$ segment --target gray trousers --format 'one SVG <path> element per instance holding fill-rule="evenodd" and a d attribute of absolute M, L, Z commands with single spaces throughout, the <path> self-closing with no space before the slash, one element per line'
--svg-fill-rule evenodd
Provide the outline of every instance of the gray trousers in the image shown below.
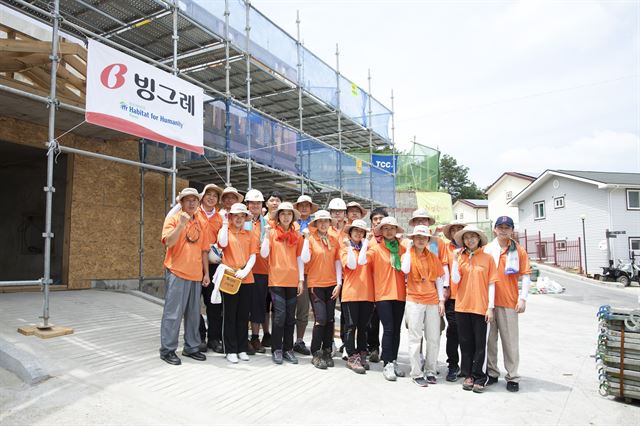
<path fill-rule="evenodd" d="M 487 346 L 487 374 L 493 377 L 499 377 L 500 373 L 498 366 L 498 336 L 501 338 L 504 366 L 507 372 L 504 378 L 508 381 L 519 382 L 520 377 L 518 373 L 519 361 L 519 342 L 518 315 L 514 309 L 502 307 L 495 307 L 494 312 L 495 322 L 490 329 Z"/>
<path fill-rule="evenodd" d="M 184 316 L 184 353 L 196 353 L 201 342 L 199 331 L 201 283 L 196 281 L 189 281 L 176 276 L 167 269 L 165 276 L 165 301 L 161 323 L 161 343 L 160 354 L 164 355 L 177 350 L 181 322 Z"/>
<path fill-rule="evenodd" d="M 307 277 L 305 274 L 304 281 L 304 286 L 303 291 L 301 295 L 297 296 L 295 317 L 296 327 L 296 337 L 303 338 L 309 321 L 310 303 L 309 293 L 308 292 Z"/>

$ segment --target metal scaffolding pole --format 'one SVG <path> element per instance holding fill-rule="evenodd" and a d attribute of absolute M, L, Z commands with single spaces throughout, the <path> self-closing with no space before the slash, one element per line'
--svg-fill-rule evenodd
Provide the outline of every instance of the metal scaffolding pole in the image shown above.
<path fill-rule="evenodd" d="M 303 124 L 303 115 L 302 92 L 303 80 L 301 50 L 302 50 L 300 34 L 300 15 L 298 10 L 296 14 L 297 36 L 297 74 L 298 96 L 298 107 L 299 127 L 300 135 L 301 137 L 304 131 Z M 303 164 L 304 158 L 302 154 L 302 149 L 300 149 L 301 184 L 300 188 L 303 195 L 304 195 L 304 180 Z"/>
<path fill-rule="evenodd" d="M 172 37 L 173 43 L 173 73 L 176 77 L 179 72 L 177 64 L 178 50 L 178 42 L 179 38 L 178 33 L 178 0 L 174 0 L 172 8 L 173 10 L 173 33 Z M 177 169 L 176 164 L 177 158 L 177 147 L 173 145 L 172 154 L 172 194 L 171 203 L 172 207 L 176 203 L 177 185 L 176 181 L 177 175 Z"/>
<path fill-rule="evenodd" d="M 394 92 L 392 88 L 391 93 L 391 135 L 392 153 L 393 169 L 394 183 L 397 176 L 397 168 L 398 164 L 396 148 L 395 143 L 395 121 L 394 96 Z M 395 194 L 394 195 L 394 205 L 395 203 Z M 395 188 L 394 191 L 395 192 Z"/>
<path fill-rule="evenodd" d="M 247 165 L 248 190 L 252 189 L 252 172 L 251 149 L 251 140 L 252 136 L 251 121 L 251 66 L 250 43 L 250 32 L 251 30 L 250 21 L 251 1 L 245 1 L 246 9 L 246 24 L 245 28 L 246 34 L 246 87 L 247 95 L 246 93 L 247 103 L 247 152 L 249 161 Z"/>
<path fill-rule="evenodd" d="M 369 181 L 370 187 L 370 199 L 371 211 L 374 207 L 373 196 L 373 160 L 373 132 L 371 118 L 372 120 L 371 83 L 371 73 L 369 68 L 368 71 L 368 120 L 369 142 L 369 150 L 370 156 L 369 160 L 370 182 Z"/>
<path fill-rule="evenodd" d="M 145 168 L 141 167 L 140 170 L 140 205 L 139 238 L 139 286 L 138 290 L 142 290 L 144 278 L 144 210 L 145 188 L 145 184 L 144 180 L 145 176 Z M 146 146 L 144 140 L 140 140 L 140 162 L 144 163 L 146 155 L 145 150 Z"/>
<path fill-rule="evenodd" d="M 340 57 L 339 46 L 336 42 L 336 96 L 337 100 L 336 104 L 336 109 L 338 132 L 338 147 L 339 151 L 338 160 L 338 175 L 340 194 L 340 198 L 344 197 L 343 196 L 343 179 L 342 156 L 342 131 L 341 108 L 340 70 Z"/>
<path fill-rule="evenodd" d="M 55 190 L 53 183 L 54 159 L 57 149 L 57 142 L 55 138 L 55 126 L 57 103 L 57 72 L 60 59 L 58 56 L 58 33 L 61 16 L 59 12 L 59 0 L 54 0 L 52 18 L 53 22 L 52 39 L 50 83 L 48 129 L 47 173 L 47 183 L 44 189 L 46 196 L 45 229 L 43 236 L 45 238 L 44 257 L 44 274 L 43 278 L 44 292 L 42 323 L 38 325 L 38 329 L 48 329 L 52 327 L 49 324 L 49 298 L 51 279 L 51 248 L 52 240 L 54 236 L 52 232 L 52 212 L 53 194 Z"/>
<path fill-rule="evenodd" d="M 225 9 L 224 13 L 225 21 L 225 98 L 225 135 L 226 157 L 226 185 L 227 187 L 231 186 L 231 178 L 230 174 L 231 170 L 230 145 L 230 101 L 231 96 L 230 87 L 230 64 L 229 57 L 230 53 L 229 26 L 229 17 L 230 13 L 229 8 L 229 0 L 225 0 Z"/>

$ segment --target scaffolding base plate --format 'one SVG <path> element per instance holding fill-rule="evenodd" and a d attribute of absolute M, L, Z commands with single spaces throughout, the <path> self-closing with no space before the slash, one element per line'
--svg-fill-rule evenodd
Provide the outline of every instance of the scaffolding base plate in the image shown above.
<path fill-rule="evenodd" d="M 51 327 L 47 329 L 40 329 L 35 325 L 28 326 L 20 327 L 16 330 L 21 334 L 28 336 L 35 336 L 40 338 L 45 339 L 67 335 L 71 334 L 74 332 L 73 328 L 68 327 L 51 325 Z"/>

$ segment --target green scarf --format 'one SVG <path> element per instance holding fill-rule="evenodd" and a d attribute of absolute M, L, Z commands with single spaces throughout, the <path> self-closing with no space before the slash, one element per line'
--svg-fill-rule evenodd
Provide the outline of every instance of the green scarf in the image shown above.
<path fill-rule="evenodd" d="M 401 269 L 401 263 L 399 253 L 399 242 L 395 239 L 390 241 L 385 239 L 384 241 L 386 247 L 390 252 L 390 262 L 393 268 L 398 271 Z"/>

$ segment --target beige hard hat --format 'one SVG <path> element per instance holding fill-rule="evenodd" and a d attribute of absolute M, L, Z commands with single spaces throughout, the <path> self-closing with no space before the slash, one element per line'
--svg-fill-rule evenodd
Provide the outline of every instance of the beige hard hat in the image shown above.
<path fill-rule="evenodd" d="M 212 184 L 207 184 L 203 189 L 200 195 L 201 200 L 209 190 L 216 192 L 219 199 L 221 198 L 221 195 L 223 191 L 218 185 Z"/>
<path fill-rule="evenodd" d="M 358 208 L 359 209 L 361 213 L 361 217 L 365 217 L 367 215 L 368 211 L 357 202 L 355 201 L 351 201 L 346 205 L 347 209 L 347 210 L 352 207 L 354 208 Z"/>
<path fill-rule="evenodd" d="M 348 235 L 350 235 L 350 230 L 354 228 L 360 229 L 366 232 L 370 231 L 369 230 L 365 221 L 360 219 L 356 219 L 351 224 L 345 225 L 344 230 L 344 232 Z"/>
<path fill-rule="evenodd" d="M 420 218 L 424 218 L 428 219 L 429 223 L 429 227 L 435 223 L 435 218 L 425 209 L 417 209 L 412 213 L 412 217 L 409 222 L 409 226 L 414 226 L 415 220 L 416 219 Z"/>
<path fill-rule="evenodd" d="M 325 210 L 318 210 L 314 215 L 313 219 L 309 222 L 309 226 L 313 227 L 317 227 L 316 221 L 321 220 L 327 220 L 331 221 L 331 216 L 329 212 Z"/>
<path fill-rule="evenodd" d="M 451 233 L 451 228 L 455 226 L 462 226 L 463 228 L 468 225 L 460 220 L 456 220 L 444 226 L 442 230 L 443 235 L 450 241 L 454 241 L 454 237 Z"/>
<path fill-rule="evenodd" d="M 428 237 L 431 241 L 432 238 L 438 238 L 437 236 L 433 235 L 433 234 L 429 227 L 424 225 L 419 225 L 415 227 L 414 226 L 413 232 L 407 235 L 407 238 L 413 239 L 413 237 L 418 236 Z"/>
<path fill-rule="evenodd" d="M 183 198 L 184 198 L 191 195 L 195 196 L 198 200 L 201 200 L 201 194 L 194 188 L 193 188 L 187 187 L 189 188 L 184 188 L 177 196 L 176 198 L 179 203 Z"/>
<path fill-rule="evenodd" d="M 239 203 L 242 202 L 244 198 L 242 194 L 240 194 L 234 187 L 228 186 L 230 187 L 225 187 L 220 197 L 221 198 L 226 194 L 235 194 L 237 197 L 237 201 L 235 201 Z"/>
<path fill-rule="evenodd" d="M 275 212 L 274 216 L 276 220 L 278 220 L 279 214 L 282 211 L 289 210 L 293 212 L 294 213 L 294 217 L 293 222 L 297 221 L 300 217 L 300 213 L 293 207 L 292 203 L 288 202 L 282 202 L 278 207 Z"/>
<path fill-rule="evenodd" d="M 311 204 L 311 212 L 312 214 L 318 211 L 319 207 L 319 205 L 313 202 L 312 198 L 310 196 L 306 195 L 301 195 L 293 205 L 294 208 L 297 209 L 299 204 L 305 202 L 307 202 Z"/>
<path fill-rule="evenodd" d="M 250 213 L 247 208 L 245 204 L 239 203 L 234 203 L 231 207 L 229 211 L 229 214 L 244 214 L 248 216 Z"/>
<path fill-rule="evenodd" d="M 395 226 L 397 229 L 397 233 L 404 233 L 404 228 L 400 227 L 396 219 L 397 218 L 391 217 L 393 216 L 390 216 L 383 218 L 379 224 L 374 228 L 375 233 L 379 235 L 381 231 L 381 229 L 384 225 L 388 225 Z"/>

